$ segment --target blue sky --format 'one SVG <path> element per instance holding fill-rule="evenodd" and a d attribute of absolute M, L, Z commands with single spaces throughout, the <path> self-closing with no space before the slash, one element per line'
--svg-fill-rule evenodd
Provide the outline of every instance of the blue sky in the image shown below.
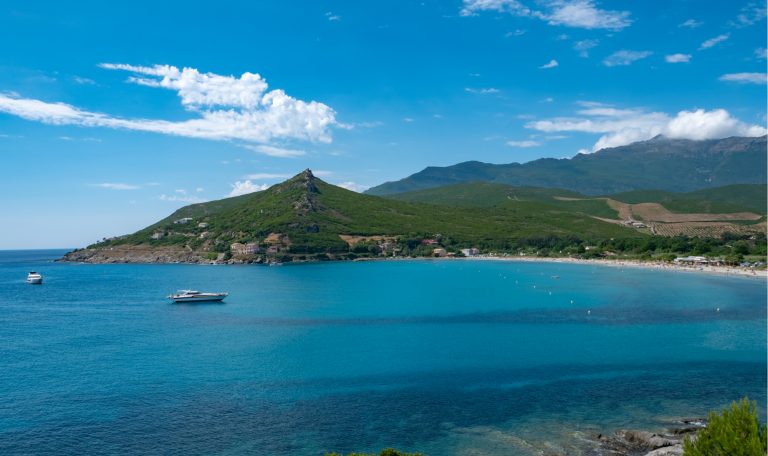
<path fill-rule="evenodd" d="M 693 139 L 766 134 L 766 25 L 764 1 L 692 1 L 488 0 L 359 2 L 355 1 L 162 2 L 4 1 L 0 16 L 0 189 L 3 210 L 0 216 L 0 248 L 79 247 L 104 237 L 134 232 L 186 204 L 262 189 L 310 167 L 324 180 L 358 191 L 385 181 L 399 179 L 431 165 L 443 166 L 469 160 L 499 163 L 523 162 L 542 157 L 569 157 L 660 135 Z"/>

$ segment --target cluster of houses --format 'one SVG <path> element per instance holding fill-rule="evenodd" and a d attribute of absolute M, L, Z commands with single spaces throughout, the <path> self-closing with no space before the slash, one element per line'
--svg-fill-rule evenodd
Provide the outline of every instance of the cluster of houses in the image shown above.
<path fill-rule="evenodd" d="M 254 255 L 262 252 L 261 247 L 256 243 L 247 243 L 245 244 L 237 242 L 230 245 L 230 250 L 233 255 Z M 276 245 L 272 245 L 263 250 L 264 253 L 269 254 L 276 254 L 280 252 L 280 246 Z"/>
<path fill-rule="evenodd" d="M 674 260 L 675 264 L 691 266 L 721 266 L 727 264 L 722 258 L 709 258 L 701 256 L 688 256 L 686 257 L 679 257 Z M 741 267 L 758 268 L 766 265 L 764 261 L 752 262 L 745 261 L 738 264 Z"/>
<path fill-rule="evenodd" d="M 623 221 L 622 224 L 629 227 L 638 228 L 645 228 L 649 227 L 645 224 L 641 222 L 630 219 L 629 220 Z"/>
<path fill-rule="evenodd" d="M 689 256 L 685 257 L 681 257 L 675 258 L 674 262 L 675 264 L 693 266 L 719 266 L 724 264 L 723 260 L 719 258 L 709 258 L 701 256 Z"/>

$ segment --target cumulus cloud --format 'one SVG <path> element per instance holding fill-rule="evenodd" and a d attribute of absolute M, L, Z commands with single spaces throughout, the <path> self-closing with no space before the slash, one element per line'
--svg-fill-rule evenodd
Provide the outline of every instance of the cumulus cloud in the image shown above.
<path fill-rule="evenodd" d="M 266 190 L 270 186 L 266 184 L 259 185 L 254 183 L 250 180 L 246 180 L 244 181 L 237 181 L 233 184 L 231 184 L 232 189 L 230 193 L 225 196 L 230 197 L 238 196 L 255 192 Z"/>
<path fill-rule="evenodd" d="M 460 11 L 460 15 L 465 16 L 472 16 L 481 11 L 489 11 L 506 12 L 512 14 L 523 16 L 528 16 L 533 12 L 517 0 L 464 0 L 463 7 Z"/>
<path fill-rule="evenodd" d="M 509 146 L 513 147 L 524 148 L 537 147 L 541 145 L 541 143 L 536 141 L 530 140 L 522 140 L 520 141 L 508 141 L 505 143 Z"/>
<path fill-rule="evenodd" d="M 738 83 L 747 84 L 756 84 L 765 85 L 768 81 L 766 73 L 732 73 L 730 74 L 726 74 L 718 78 L 722 81 L 734 82 Z"/>
<path fill-rule="evenodd" d="M 121 183 L 100 183 L 96 184 L 90 184 L 90 186 L 102 188 L 112 190 L 133 190 L 140 189 L 141 186 L 129 184 Z"/>
<path fill-rule="evenodd" d="M 733 117 L 725 109 L 681 111 L 674 116 L 661 112 L 649 112 L 639 108 L 620 109 L 600 104 L 592 104 L 578 111 L 576 117 L 564 117 L 528 122 L 524 127 L 548 133 L 570 131 L 603 134 L 592 147 L 593 151 L 609 147 L 615 147 L 642 140 L 646 140 L 660 134 L 670 138 L 694 139 L 695 140 L 721 138 L 729 136 L 764 136 L 768 130 L 761 126 L 747 124 Z"/>
<path fill-rule="evenodd" d="M 608 67 L 631 65 L 635 61 L 643 59 L 653 54 L 651 51 L 641 51 L 621 50 L 616 52 L 615 52 L 603 60 L 603 64 Z"/>
<path fill-rule="evenodd" d="M 330 143 L 331 139 L 330 127 L 337 126 L 335 111 L 326 105 L 315 101 L 306 102 L 289 96 L 281 89 L 269 90 L 266 82 L 259 74 L 245 73 L 239 77 L 202 73 L 193 68 L 179 69 L 169 65 L 139 66 L 124 64 L 105 63 L 100 65 L 104 69 L 132 72 L 127 82 L 176 91 L 184 108 L 195 114 L 197 118 L 181 121 L 173 121 L 149 119 L 130 119 L 84 110 L 68 104 L 23 98 L 15 94 L 0 94 L 0 111 L 30 120 L 55 125 L 73 125 L 145 131 L 186 137 L 228 141 L 233 140 L 249 143 L 268 143 L 275 140 L 294 140 Z"/>
<path fill-rule="evenodd" d="M 632 24 L 629 19 L 630 13 L 626 11 L 607 11 L 596 8 L 594 2 L 590 0 L 560 0 L 551 2 L 552 10 L 549 14 L 543 17 L 552 25 L 563 25 L 576 28 L 620 30 Z"/>
<path fill-rule="evenodd" d="M 548 69 L 557 67 L 559 64 L 556 59 L 551 59 L 548 63 L 538 67 L 540 68 L 538 69 Z"/>
<path fill-rule="evenodd" d="M 702 43 L 699 49 L 700 50 L 711 48 L 719 43 L 729 39 L 730 35 L 731 34 L 722 34 L 718 36 L 705 41 Z"/>
<path fill-rule="evenodd" d="M 589 29 L 601 29 L 620 30 L 631 25 L 630 15 L 629 11 L 611 11 L 598 9 L 593 0 L 550 0 L 544 3 L 545 10 L 534 10 L 517 0 L 464 0 L 460 15 L 465 16 L 473 16 L 483 11 L 492 11 L 511 14 L 517 16 L 534 18 L 546 21 L 550 25 Z"/>
<path fill-rule="evenodd" d="M 689 54 L 675 53 L 677 54 L 673 54 L 665 56 L 665 58 L 666 62 L 671 63 L 688 63 L 690 60 L 692 56 Z"/>

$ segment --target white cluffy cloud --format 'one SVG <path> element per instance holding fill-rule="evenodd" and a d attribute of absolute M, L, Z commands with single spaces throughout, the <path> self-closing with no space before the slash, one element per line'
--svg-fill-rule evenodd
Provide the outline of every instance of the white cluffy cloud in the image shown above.
<path fill-rule="evenodd" d="M 603 29 L 620 30 L 630 25 L 629 17 L 630 13 L 626 11 L 609 11 L 597 9 L 591 0 L 557 0 L 550 3 L 552 10 L 550 14 L 545 17 L 551 25 L 563 25 L 577 28 L 594 29 Z"/>
<path fill-rule="evenodd" d="M 540 68 L 538 69 L 548 69 L 557 67 L 559 64 L 556 59 L 551 59 L 548 63 L 538 67 Z"/>
<path fill-rule="evenodd" d="M 260 75 L 246 72 L 239 77 L 200 72 L 193 68 L 179 68 L 167 65 L 141 66 L 105 63 L 99 67 L 110 70 L 119 70 L 131 72 L 128 82 L 150 87 L 162 88 L 175 91 L 185 109 L 197 115 L 196 118 L 180 121 L 123 118 L 103 113 L 87 111 L 65 103 L 54 103 L 20 97 L 16 94 L 0 93 L 0 111 L 30 120 L 56 125 L 72 125 L 145 131 L 171 135 L 214 140 L 233 140 L 248 143 L 267 143 L 277 140 L 294 140 L 331 143 L 330 127 L 339 125 L 335 118 L 335 111 L 326 105 L 315 101 L 306 102 L 289 96 L 281 89 L 269 90 L 266 82 Z"/>
<path fill-rule="evenodd" d="M 250 180 L 246 180 L 244 181 L 237 181 L 233 184 L 231 184 L 232 189 L 230 193 L 225 196 L 230 197 L 238 196 L 255 192 L 266 190 L 270 186 L 266 184 L 260 184 L 262 185 L 255 184 Z"/>
<path fill-rule="evenodd" d="M 700 47 L 699 50 L 707 49 L 712 47 L 725 40 L 729 39 L 730 35 L 731 34 L 722 34 L 718 36 L 710 39 L 703 42 Z"/>
<path fill-rule="evenodd" d="M 689 54 L 675 53 L 677 54 L 673 54 L 665 56 L 665 58 L 666 62 L 671 63 L 688 63 L 690 60 L 692 56 Z"/>
<path fill-rule="evenodd" d="M 730 74 L 726 74 L 718 78 L 722 81 L 734 82 L 738 83 L 747 84 L 757 84 L 764 85 L 768 82 L 767 73 L 732 73 Z"/>
<path fill-rule="evenodd" d="M 593 0 L 549 0 L 544 3 L 545 11 L 532 10 L 517 0 L 464 0 L 463 7 L 459 13 L 463 16 L 473 16 L 482 11 L 492 11 L 508 13 L 516 16 L 537 18 L 545 21 L 551 25 L 561 25 L 575 28 L 620 30 L 630 25 L 629 12 L 625 11 L 611 11 L 598 9 Z"/>
<path fill-rule="evenodd" d="M 661 112 L 648 112 L 641 108 L 619 109 L 599 103 L 581 103 L 584 109 L 577 111 L 578 116 L 557 118 L 527 122 L 526 128 L 549 133 L 570 131 L 575 132 L 597 133 L 602 135 L 592 147 L 593 152 L 604 148 L 622 146 L 633 142 L 650 139 L 660 134 L 670 138 L 678 138 L 698 140 L 721 138 L 731 136 L 746 136 L 753 137 L 765 135 L 768 131 L 763 126 L 747 124 L 733 117 L 724 109 L 681 111 L 674 116 Z"/>
<path fill-rule="evenodd" d="M 653 54 L 651 51 L 642 51 L 620 50 L 610 55 L 603 60 L 603 64 L 608 67 L 631 65 L 635 61 L 643 59 Z"/>

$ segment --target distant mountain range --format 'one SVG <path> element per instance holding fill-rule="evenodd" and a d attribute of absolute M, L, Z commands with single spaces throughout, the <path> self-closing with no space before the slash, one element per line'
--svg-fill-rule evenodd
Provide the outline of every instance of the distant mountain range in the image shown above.
<path fill-rule="evenodd" d="M 471 161 L 445 167 L 430 167 L 398 181 L 385 183 L 370 189 L 365 193 L 373 195 L 389 195 L 466 182 L 479 181 L 508 184 L 514 186 L 556 188 L 571 190 L 588 195 L 606 195 L 629 191 L 653 189 L 674 192 L 685 192 L 734 184 L 762 184 L 766 182 L 766 137 L 733 137 L 724 139 L 695 141 L 658 136 L 652 139 L 614 148 L 603 149 L 592 154 L 581 154 L 569 159 L 544 158 L 523 164 L 493 164 Z"/>
<path fill-rule="evenodd" d="M 638 245 L 651 234 L 674 236 L 680 234 L 716 238 L 727 232 L 748 236 L 765 232 L 765 185 L 737 185 L 683 194 L 658 191 L 634 192 L 608 197 L 593 198 L 570 190 L 512 186 L 485 182 L 463 183 L 383 197 L 359 194 L 324 182 L 306 170 L 291 179 L 262 191 L 231 198 L 186 206 L 167 217 L 133 234 L 103 241 L 65 256 L 68 261 L 105 262 L 219 262 L 316 260 L 329 258 L 344 259 L 381 255 L 431 255 L 435 249 L 455 252 L 463 248 L 477 247 L 484 251 L 510 251 L 556 245 L 577 247 L 603 240 L 628 240 L 627 245 Z"/>
<path fill-rule="evenodd" d="M 221 259 L 217 254 L 232 254 L 236 243 L 257 245 L 263 255 L 272 246 L 272 253 L 294 257 L 333 254 L 343 258 L 354 252 L 357 241 L 379 243 L 397 239 L 403 249 L 416 247 L 421 240 L 439 237 L 443 245 L 457 247 L 507 248 L 521 239 L 547 236 L 592 239 L 619 238 L 637 238 L 645 235 L 636 230 L 600 220 L 578 210 L 570 211 L 537 200 L 521 201 L 517 204 L 500 207 L 455 207 L 416 202 L 401 201 L 356 193 L 324 182 L 307 170 L 294 177 L 263 191 L 226 199 L 186 206 L 164 219 L 133 234 L 104 241 L 67 255 L 65 259 L 73 261 L 112 262 L 200 262 Z"/>

